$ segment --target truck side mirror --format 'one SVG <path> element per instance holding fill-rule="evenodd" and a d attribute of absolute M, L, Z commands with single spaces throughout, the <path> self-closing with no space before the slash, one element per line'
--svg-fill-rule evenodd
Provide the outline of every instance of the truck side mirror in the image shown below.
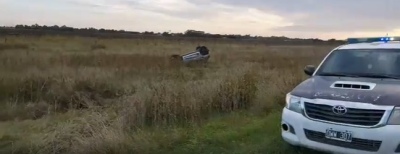
<path fill-rule="evenodd" d="M 306 67 L 305 65 L 304 72 L 305 74 L 309 76 L 313 76 L 311 75 L 315 72 L 315 68 L 316 69 L 314 65 L 307 65 Z"/>

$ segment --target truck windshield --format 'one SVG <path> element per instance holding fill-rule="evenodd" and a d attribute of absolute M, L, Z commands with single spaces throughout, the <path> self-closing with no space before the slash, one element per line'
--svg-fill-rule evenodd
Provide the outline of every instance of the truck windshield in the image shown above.
<path fill-rule="evenodd" d="M 389 78 L 400 79 L 400 49 L 341 49 L 332 52 L 326 59 L 318 70 L 315 75 L 326 76 L 340 76 L 363 77 Z"/>

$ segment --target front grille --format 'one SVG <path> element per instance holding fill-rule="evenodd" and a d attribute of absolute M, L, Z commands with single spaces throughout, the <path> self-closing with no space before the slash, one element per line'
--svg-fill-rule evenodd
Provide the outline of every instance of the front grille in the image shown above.
<path fill-rule="evenodd" d="M 306 102 L 304 103 L 305 109 L 305 113 L 306 113 L 308 117 L 315 119 L 334 122 L 340 123 L 357 125 L 364 126 L 372 126 L 377 125 L 380 121 L 386 110 L 366 109 L 347 108 L 347 113 L 343 115 L 339 115 L 334 113 L 332 110 L 333 106 L 320 104 L 315 104 Z"/>
<path fill-rule="evenodd" d="M 332 145 L 347 148 L 359 150 L 375 152 L 378 151 L 381 145 L 382 141 L 371 140 L 356 138 L 352 138 L 352 142 L 346 142 L 334 140 L 326 138 L 325 137 L 325 133 L 315 131 L 304 129 L 305 134 L 307 138 L 308 139 L 317 142 Z"/>

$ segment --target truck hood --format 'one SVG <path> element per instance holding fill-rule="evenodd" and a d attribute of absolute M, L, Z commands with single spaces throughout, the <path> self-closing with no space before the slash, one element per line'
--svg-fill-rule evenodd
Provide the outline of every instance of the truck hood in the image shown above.
<path fill-rule="evenodd" d="M 311 99 L 324 99 L 346 101 L 354 102 L 367 103 L 378 105 L 382 105 L 395 106 L 400 105 L 400 80 L 388 79 L 362 78 L 341 77 L 323 76 L 314 76 L 304 81 L 294 88 L 291 92 L 292 95 Z M 365 90 L 353 89 L 337 88 L 331 87 L 335 82 L 360 83 L 368 83 L 377 84 L 371 89 Z"/>

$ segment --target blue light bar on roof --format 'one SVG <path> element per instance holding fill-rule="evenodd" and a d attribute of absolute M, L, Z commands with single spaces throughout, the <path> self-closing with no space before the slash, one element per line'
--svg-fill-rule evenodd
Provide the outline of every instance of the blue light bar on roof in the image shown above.
<path fill-rule="evenodd" d="M 389 41 L 400 41 L 400 37 L 373 37 L 369 38 L 348 38 L 347 41 L 348 44 L 360 43 L 364 43 L 381 42 L 385 42 L 385 43 Z"/>

